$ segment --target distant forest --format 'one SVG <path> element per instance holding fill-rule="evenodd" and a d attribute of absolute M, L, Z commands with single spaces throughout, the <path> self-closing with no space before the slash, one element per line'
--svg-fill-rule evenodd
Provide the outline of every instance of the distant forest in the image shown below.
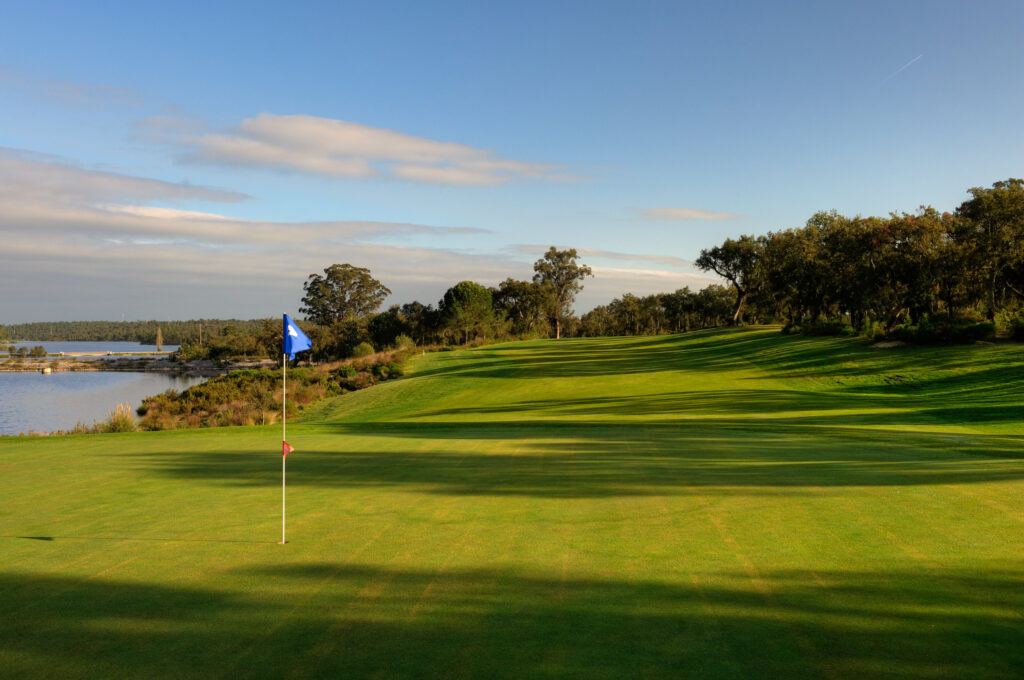
<path fill-rule="evenodd" d="M 121 341 L 152 345 L 156 343 L 158 327 L 165 344 L 176 345 L 198 342 L 201 334 L 206 338 L 235 335 L 255 335 L 262 326 L 265 320 L 209 319 L 183 321 L 62 321 L 15 324 L 0 327 L 0 338 L 6 337 L 9 341 Z"/>

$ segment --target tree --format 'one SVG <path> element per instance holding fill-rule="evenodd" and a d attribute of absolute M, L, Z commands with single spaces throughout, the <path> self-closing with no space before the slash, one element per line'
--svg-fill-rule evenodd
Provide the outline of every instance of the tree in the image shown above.
<path fill-rule="evenodd" d="M 463 335 L 464 343 L 468 343 L 471 331 L 477 334 L 484 333 L 494 320 L 494 313 L 491 292 L 483 286 L 471 281 L 463 281 L 448 289 L 439 304 L 444 329 L 451 331 L 460 331 Z"/>
<path fill-rule="evenodd" d="M 363 325 L 357 320 L 351 319 L 346 321 L 340 321 L 327 325 L 320 325 L 306 331 L 312 341 L 311 358 L 315 361 L 330 361 L 351 357 L 355 347 L 369 338 Z"/>
<path fill-rule="evenodd" d="M 401 335 L 409 336 L 412 332 L 412 327 L 402 315 L 401 308 L 397 305 L 393 305 L 389 309 L 374 316 L 367 324 L 367 331 L 375 346 L 381 348 L 393 345 L 397 337 Z"/>
<path fill-rule="evenodd" d="M 508 278 L 500 283 L 493 295 L 495 309 L 504 312 L 510 322 L 513 333 L 524 335 L 541 331 L 546 338 L 549 331 L 545 318 L 546 310 L 550 309 L 550 289 L 530 281 Z"/>
<path fill-rule="evenodd" d="M 614 328 L 617 335 L 639 335 L 641 320 L 641 298 L 629 293 L 624 293 L 621 298 L 615 299 L 608 305 L 608 311 Z"/>
<path fill-rule="evenodd" d="M 162 332 L 160 326 L 158 326 L 157 331 L 156 340 L 155 344 L 158 352 L 162 351 L 163 339 Z"/>
<path fill-rule="evenodd" d="M 694 306 L 694 295 L 687 286 L 672 293 L 660 295 L 660 304 L 664 312 L 666 322 L 671 328 L 673 332 L 688 331 L 690 326 L 690 316 Z"/>
<path fill-rule="evenodd" d="M 578 255 L 576 249 L 557 250 L 553 245 L 543 257 L 535 262 L 533 281 L 549 290 L 549 313 L 555 325 L 557 339 L 561 337 L 562 323 L 571 313 L 575 295 L 583 288 L 582 280 L 593 275 L 590 266 L 576 264 Z"/>
<path fill-rule="evenodd" d="M 303 305 L 300 309 L 310 320 L 319 325 L 328 325 L 337 322 L 360 319 L 377 310 L 385 298 L 391 294 L 390 290 L 371 276 L 369 269 L 355 267 L 349 264 L 336 264 L 324 269 L 324 276 L 312 273 L 303 285 L 305 293 L 302 299 Z"/>
<path fill-rule="evenodd" d="M 426 305 L 415 301 L 401 306 L 400 316 L 409 326 L 409 334 L 417 344 L 424 345 L 436 342 L 440 323 L 439 312 L 431 305 Z"/>
<path fill-rule="evenodd" d="M 609 313 L 607 306 L 602 305 L 596 307 L 582 316 L 581 321 L 581 335 L 585 337 L 595 337 L 613 335 L 612 331 L 613 321 Z"/>
<path fill-rule="evenodd" d="M 755 275 L 763 245 L 762 240 L 749 235 L 743 235 L 738 240 L 726 239 L 724 243 L 709 250 L 703 250 L 696 262 L 697 266 L 706 271 L 711 270 L 728 280 L 736 290 L 736 301 L 731 323 L 736 324 L 740 321 L 743 304 L 755 282 Z"/>
<path fill-rule="evenodd" d="M 957 214 L 963 218 L 956 239 L 965 245 L 972 269 L 983 276 L 982 284 L 987 298 L 987 313 L 989 320 L 994 319 L 997 306 L 996 293 L 1001 283 L 1019 297 L 1024 298 L 1024 287 L 1018 279 L 1024 267 L 1024 180 L 1011 178 L 1005 181 L 996 182 L 991 189 L 976 187 L 969 190 L 972 197 L 957 209 Z"/>

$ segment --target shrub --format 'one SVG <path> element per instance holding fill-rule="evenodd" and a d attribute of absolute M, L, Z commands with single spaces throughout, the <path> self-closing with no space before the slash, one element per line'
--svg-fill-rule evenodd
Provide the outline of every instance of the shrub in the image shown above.
<path fill-rule="evenodd" d="M 415 348 L 415 342 L 407 335 L 402 334 L 396 337 L 394 345 L 399 350 L 411 350 Z"/>
<path fill-rule="evenodd" d="M 209 348 L 200 346 L 192 343 L 184 343 L 180 345 L 178 350 L 171 355 L 171 360 L 176 361 L 185 362 L 204 359 L 208 357 Z"/>
<path fill-rule="evenodd" d="M 280 371 L 265 369 L 246 369 L 216 377 L 179 393 L 172 390 L 146 398 L 136 412 L 142 417 L 141 425 L 143 429 L 154 430 L 273 423 L 280 414 L 281 376 Z M 385 380 L 401 376 L 403 372 L 402 360 L 408 355 L 402 352 L 391 352 L 368 356 L 338 365 L 331 369 L 304 367 L 288 369 L 288 410 L 290 414 L 326 397 L 364 388 Z"/>
<path fill-rule="evenodd" d="M 352 356 L 355 358 L 362 358 L 370 356 L 376 353 L 376 351 L 370 343 L 366 342 L 361 342 L 352 349 Z"/>
<path fill-rule="evenodd" d="M 1024 318 L 1017 318 L 1012 323 L 1010 329 L 1010 337 L 1015 340 L 1024 340 Z"/>
<path fill-rule="evenodd" d="M 67 431 L 67 434 L 88 434 L 92 432 L 92 428 L 81 421 L 78 421 L 72 429 Z"/>
<path fill-rule="evenodd" d="M 916 344 L 970 344 L 975 342 L 992 340 L 995 336 L 995 325 L 991 322 L 982 322 L 978 323 L 947 321 L 934 323 L 924 318 L 918 325 L 905 324 L 896 327 L 888 334 L 888 338 Z"/>
<path fill-rule="evenodd" d="M 355 376 L 357 372 L 356 368 L 350 364 L 345 364 L 332 371 L 332 375 L 333 375 L 340 379 L 350 378 Z"/>
<path fill-rule="evenodd" d="M 137 428 L 136 422 L 131 410 L 130 404 L 126 402 L 120 402 L 110 413 L 108 420 L 97 425 L 95 429 L 100 432 L 107 433 L 134 432 Z"/>

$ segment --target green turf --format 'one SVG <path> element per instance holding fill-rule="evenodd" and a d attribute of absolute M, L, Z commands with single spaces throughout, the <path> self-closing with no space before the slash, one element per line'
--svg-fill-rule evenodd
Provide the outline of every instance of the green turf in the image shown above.
<path fill-rule="evenodd" d="M 280 430 L 273 427 L 0 441 L 0 677 L 624 678 L 881 677 L 1021 678 L 1024 672 L 1024 349 L 1018 344 L 967 347 L 874 349 L 857 340 L 783 337 L 773 328 L 646 338 L 569 340 L 509 344 L 420 357 L 409 377 L 325 403 L 289 433 L 289 545 L 280 546 Z"/>

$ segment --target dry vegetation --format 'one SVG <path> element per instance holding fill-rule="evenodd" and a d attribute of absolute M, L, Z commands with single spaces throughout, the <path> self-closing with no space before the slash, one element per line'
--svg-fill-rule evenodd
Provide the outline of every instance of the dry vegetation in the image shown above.
<path fill-rule="evenodd" d="M 160 430 L 269 424 L 277 422 L 282 408 L 282 374 L 277 369 L 247 369 L 217 377 L 179 393 L 173 390 L 147 398 L 138 409 L 141 430 Z M 359 358 L 321 364 L 313 367 L 300 367 L 289 370 L 287 385 L 287 405 L 289 413 L 299 415 L 304 407 L 328 397 L 363 388 L 402 375 L 405 353 L 401 351 L 386 351 Z"/>

